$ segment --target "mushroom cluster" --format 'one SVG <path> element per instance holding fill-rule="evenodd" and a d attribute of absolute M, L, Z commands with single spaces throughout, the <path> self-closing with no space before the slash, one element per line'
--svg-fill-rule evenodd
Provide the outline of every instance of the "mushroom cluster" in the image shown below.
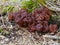
<path fill-rule="evenodd" d="M 28 10 L 24 9 L 22 9 L 17 12 L 9 14 L 8 18 L 10 19 L 8 20 L 13 20 L 21 27 L 27 27 L 27 29 L 31 32 L 36 32 L 34 31 L 41 32 L 45 32 L 43 33 L 48 32 L 53 32 L 53 33 L 57 32 L 58 27 L 57 24 L 50 24 L 49 22 L 51 14 L 50 10 L 45 7 L 42 6 L 42 7 L 35 9 L 33 12 L 29 13 Z"/>

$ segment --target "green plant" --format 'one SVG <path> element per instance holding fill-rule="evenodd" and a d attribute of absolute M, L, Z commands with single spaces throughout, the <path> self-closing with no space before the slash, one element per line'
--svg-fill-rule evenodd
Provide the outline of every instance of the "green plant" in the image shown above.
<path fill-rule="evenodd" d="M 26 1 L 28 0 L 23 0 L 21 3 L 21 8 L 28 9 L 29 12 L 32 12 L 34 9 L 39 7 L 38 1 L 37 0 L 33 1 L 32 0 Z"/>
<path fill-rule="evenodd" d="M 0 33 L 4 32 L 3 31 L 2 27 L 1 29 L 0 27 Z"/>
<path fill-rule="evenodd" d="M 10 6 L 4 6 L 2 12 L 9 12 L 13 10 L 14 6 L 8 5 Z"/>

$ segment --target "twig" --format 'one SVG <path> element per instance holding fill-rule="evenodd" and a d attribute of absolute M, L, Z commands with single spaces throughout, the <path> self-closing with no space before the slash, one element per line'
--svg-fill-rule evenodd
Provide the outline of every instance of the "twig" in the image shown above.
<path fill-rule="evenodd" d="M 54 39 L 60 39 L 60 37 L 59 36 L 55 36 L 47 35 L 43 35 L 43 37 Z"/>

